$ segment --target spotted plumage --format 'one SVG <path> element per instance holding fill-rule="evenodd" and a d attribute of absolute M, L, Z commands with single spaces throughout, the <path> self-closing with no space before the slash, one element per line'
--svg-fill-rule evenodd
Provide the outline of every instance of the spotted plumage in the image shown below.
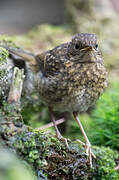
<path fill-rule="evenodd" d="M 36 59 L 40 66 L 42 67 L 40 72 L 38 72 L 37 77 L 39 80 L 39 93 L 40 97 L 44 103 L 48 105 L 52 103 L 53 109 L 59 111 L 69 111 L 71 112 L 76 111 L 80 112 L 85 111 L 96 102 L 99 97 L 107 86 L 107 73 L 103 63 L 103 60 L 100 51 L 98 50 L 96 36 L 92 34 L 78 34 L 73 37 L 71 42 L 61 45 L 51 50 L 36 56 Z M 87 51 L 86 48 L 90 48 Z"/>

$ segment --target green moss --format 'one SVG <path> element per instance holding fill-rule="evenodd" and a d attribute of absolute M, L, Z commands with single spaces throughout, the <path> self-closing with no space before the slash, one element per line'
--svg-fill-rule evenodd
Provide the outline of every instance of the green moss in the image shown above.
<path fill-rule="evenodd" d="M 119 158 L 119 157 L 118 153 L 108 148 L 100 147 L 93 147 L 93 150 L 96 156 L 96 160 L 93 160 L 93 169 L 90 169 L 88 165 L 87 160 L 85 153 L 85 149 L 83 148 L 81 144 L 77 143 L 76 141 L 74 142 L 69 141 L 69 146 L 70 148 L 68 152 L 65 147 L 64 142 L 59 141 L 56 137 L 51 134 L 45 134 L 47 133 L 32 130 L 32 131 L 21 133 L 19 135 L 19 141 L 18 138 L 14 145 L 19 155 L 34 167 L 35 171 L 42 169 L 43 173 L 48 174 L 48 178 L 51 179 L 55 178 L 56 179 L 61 179 L 65 178 L 86 180 L 90 179 L 97 180 L 103 180 L 104 178 L 108 180 L 111 176 L 113 180 L 118 180 L 115 178 L 119 177 L 119 174 L 114 169 L 116 165 L 115 160 Z M 55 170 L 55 175 L 54 173 Z"/>
<path fill-rule="evenodd" d="M 23 120 L 20 112 L 20 107 L 13 103 L 14 104 L 9 104 L 5 101 L 2 102 L 2 107 L 0 109 L 0 115 L 1 119 L 0 119 L 1 121 L 5 121 L 13 123 L 17 126 L 21 126 L 23 124 Z M 6 130 L 6 134 L 8 130 L 6 128 L 5 132 Z M 12 130 L 8 128 L 10 132 Z"/>
<path fill-rule="evenodd" d="M 8 57 L 8 53 L 7 50 L 1 47 L 0 48 L 0 80 L 6 75 L 7 71 L 8 70 L 4 67 L 6 63 Z"/>
<path fill-rule="evenodd" d="M 8 57 L 8 51 L 4 48 L 0 47 L 0 61 L 3 61 L 7 59 Z"/>
<path fill-rule="evenodd" d="M 94 169 L 94 174 L 96 173 L 98 174 L 94 176 L 94 179 L 97 180 L 111 180 L 109 179 L 114 180 L 118 180 L 119 178 L 119 172 L 117 171 L 115 171 L 116 164 L 114 160 L 119 158 L 119 153 L 116 151 L 111 150 L 110 148 L 102 147 L 94 147 L 94 152 L 96 156 L 96 165 Z M 98 164 L 98 168 L 97 170 L 97 166 Z"/>

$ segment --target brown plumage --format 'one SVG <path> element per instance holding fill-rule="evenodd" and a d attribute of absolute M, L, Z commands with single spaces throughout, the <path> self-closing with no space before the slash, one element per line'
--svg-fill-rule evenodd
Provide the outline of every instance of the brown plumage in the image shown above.
<path fill-rule="evenodd" d="M 43 53 L 35 56 L 19 50 L 8 48 L 9 52 L 17 55 L 21 57 L 29 63 L 32 69 L 36 75 L 37 88 L 39 92 L 39 97 L 42 101 L 42 102 L 48 106 L 51 112 L 55 110 L 62 112 L 67 111 L 73 113 L 74 117 L 78 123 L 86 141 L 86 151 L 89 156 L 90 165 L 92 166 L 92 161 L 91 157 L 95 155 L 91 152 L 90 143 L 85 133 L 78 117 L 78 113 L 85 111 L 94 104 L 99 97 L 107 86 L 107 73 L 103 63 L 103 60 L 100 51 L 99 52 L 96 36 L 97 35 L 93 34 L 81 33 L 74 36 L 70 42 L 60 45 L 53 49 Z M 63 138 L 57 128 L 54 118 L 52 113 L 52 118 L 56 131 L 56 133 L 59 138 Z M 68 146 L 67 140 L 64 138 L 67 146 Z"/>

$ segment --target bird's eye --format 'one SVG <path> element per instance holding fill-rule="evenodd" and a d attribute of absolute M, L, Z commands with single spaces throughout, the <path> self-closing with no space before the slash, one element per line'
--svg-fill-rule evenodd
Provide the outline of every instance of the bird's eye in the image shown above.
<path fill-rule="evenodd" d="M 77 50 L 81 47 L 80 46 L 77 42 L 75 45 L 75 49 Z"/>
<path fill-rule="evenodd" d="M 96 44 L 95 48 L 96 46 L 96 50 L 98 48 L 98 44 Z"/>

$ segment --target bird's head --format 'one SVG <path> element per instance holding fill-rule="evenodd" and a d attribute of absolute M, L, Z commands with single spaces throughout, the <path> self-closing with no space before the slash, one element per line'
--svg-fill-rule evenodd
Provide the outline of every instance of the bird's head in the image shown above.
<path fill-rule="evenodd" d="M 81 33 L 79 34 L 78 34 L 74 36 L 73 36 L 72 40 L 69 44 L 68 47 L 68 51 L 67 53 L 70 60 L 77 63 L 93 63 L 100 62 L 100 64 L 103 60 L 100 52 L 98 48 L 97 39 L 95 34 Z"/>

